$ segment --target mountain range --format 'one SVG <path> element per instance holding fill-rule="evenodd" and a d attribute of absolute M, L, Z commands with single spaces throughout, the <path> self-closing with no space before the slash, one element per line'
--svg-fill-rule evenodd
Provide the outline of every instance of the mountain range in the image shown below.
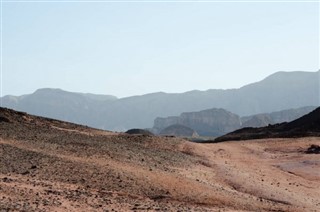
<path fill-rule="evenodd" d="M 295 72 L 278 72 L 267 77 L 261 81 L 244 86 L 238 89 L 212 89 L 205 91 L 200 91 L 196 90 L 183 93 L 166 93 L 162 92 L 124 98 L 119 98 L 109 95 L 98 95 L 68 92 L 60 89 L 40 89 L 31 94 L 19 96 L 6 96 L 2 97 L 2 106 L 36 115 L 48 117 L 104 129 L 119 131 L 124 131 L 131 128 L 147 128 L 152 126 L 156 117 L 162 117 L 173 116 L 184 112 L 188 112 L 205 110 L 209 108 L 222 108 L 227 110 L 240 116 L 248 116 L 260 113 L 269 113 L 282 110 L 307 106 L 319 106 L 319 91 L 320 71 L 314 72 L 307 72 L 297 71 Z"/>

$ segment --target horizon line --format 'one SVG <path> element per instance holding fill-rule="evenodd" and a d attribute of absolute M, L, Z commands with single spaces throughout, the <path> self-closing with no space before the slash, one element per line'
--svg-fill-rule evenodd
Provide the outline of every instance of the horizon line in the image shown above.
<path fill-rule="evenodd" d="M 135 94 L 127 96 L 117 96 L 112 94 L 104 93 L 105 94 L 100 93 L 84 92 L 75 91 L 71 91 L 67 89 L 55 87 L 46 87 L 38 88 L 31 93 L 17 94 L 18 95 L 12 94 L 8 94 L 1 96 L 0 97 L 1 101 L 3 97 L 9 96 L 20 97 L 22 96 L 34 94 L 36 92 L 40 90 L 48 89 L 53 90 L 59 90 L 70 93 L 81 94 L 97 95 L 108 96 L 112 96 L 117 98 L 118 100 L 133 97 L 142 96 L 160 93 L 169 94 L 182 94 L 192 92 L 204 92 L 212 90 L 233 90 L 240 89 L 246 86 L 263 81 L 264 80 L 273 75 L 281 73 L 292 73 L 296 72 L 315 73 L 320 72 L 320 68 L 316 71 L 278 71 L 271 74 L 267 76 L 260 80 L 243 85 L 239 87 L 231 88 L 219 88 L 199 89 L 194 89 L 180 92 L 154 91 L 149 92 L 141 94 Z"/>

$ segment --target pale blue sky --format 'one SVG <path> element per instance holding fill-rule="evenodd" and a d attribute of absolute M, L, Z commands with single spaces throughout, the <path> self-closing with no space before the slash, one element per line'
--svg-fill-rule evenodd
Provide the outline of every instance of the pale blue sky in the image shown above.
<path fill-rule="evenodd" d="M 238 88 L 248 83 L 258 81 L 277 71 L 317 71 L 319 67 L 319 3 L 203 3 L 196 2 L 190 3 L 122 3 L 14 3 L 7 1 L 3 3 L 3 49 L 2 95 L 19 95 L 33 92 L 37 89 L 46 87 L 59 88 L 70 91 L 110 94 L 122 97 L 160 91 L 169 92 L 182 92 L 195 89 L 202 90 L 217 88 Z"/>

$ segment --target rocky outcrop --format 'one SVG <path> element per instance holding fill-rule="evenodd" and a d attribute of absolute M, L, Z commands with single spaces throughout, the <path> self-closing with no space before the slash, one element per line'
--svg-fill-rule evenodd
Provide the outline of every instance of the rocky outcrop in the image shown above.
<path fill-rule="evenodd" d="M 197 112 L 191 112 L 183 113 L 179 116 L 173 116 L 166 118 L 159 118 L 155 119 L 153 128 L 159 133 L 164 129 L 172 125 L 176 124 L 185 126 L 190 128 L 194 130 L 201 136 L 219 136 L 240 128 L 241 124 L 239 116 L 223 109 L 219 109 L 213 108 L 214 109 L 205 110 Z"/>
<path fill-rule="evenodd" d="M 320 146 L 318 145 L 312 144 L 305 152 L 305 153 L 310 154 L 320 154 Z"/>
<path fill-rule="evenodd" d="M 125 132 L 125 133 L 133 135 L 144 135 L 151 136 L 154 134 L 149 131 L 144 129 L 131 129 Z"/>

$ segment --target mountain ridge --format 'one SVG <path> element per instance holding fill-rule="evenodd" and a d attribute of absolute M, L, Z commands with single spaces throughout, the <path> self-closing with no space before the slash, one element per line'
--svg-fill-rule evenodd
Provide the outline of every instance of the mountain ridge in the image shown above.
<path fill-rule="evenodd" d="M 168 93 L 160 92 L 130 97 L 101 101 L 95 100 L 79 93 L 65 92 L 60 96 L 56 97 L 53 92 L 46 93 L 44 97 L 38 96 L 36 92 L 19 98 L 5 96 L 1 98 L 4 107 L 20 110 L 36 115 L 49 117 L 91 126 L 97 128 L 118 131 L 124 131 L 133 128 L 148 128 L 153 125 L 153 120 L 157 117 L 162 117 L 173 116 L 183 112 L 204 110 L 210 108 L 223 108 L 233 113 L 243 116 L 261 113 L 267 113 L 292 108 L 296 108 L 313 105 L 318 106 L 320 101 L 319 96 L 319 71 L 315 72 L 278 72 L 258 82 L 249 84 L 237 89 L 210 89 L 206 91 L 188 91 L 184 93 Z"/>

